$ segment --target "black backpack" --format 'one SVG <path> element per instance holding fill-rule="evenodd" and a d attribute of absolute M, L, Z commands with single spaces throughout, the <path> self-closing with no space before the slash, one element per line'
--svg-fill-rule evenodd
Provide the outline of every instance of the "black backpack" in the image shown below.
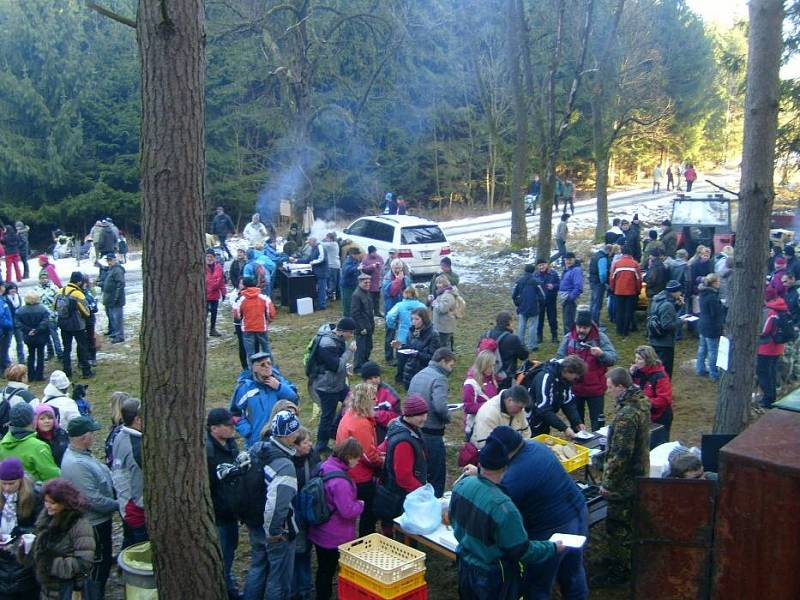
<path fill-rule="evenodd" d="M 782 344 L 794 342 L 797 338 L 798 334 L 796 330 L 790 313 L 786 311 L 778 311 L 778 315 L 774 320 L 774 332 L 771 336 L 772 340 L 778 344 Z"/>
<path fill-rule="evenodd" d="M 226 491 L 229 495 L 231 506 L 238 519 L 246 523 L 262 522 L 267 488 L 265 479 L 264 468 L 269 462 L 268 442 L 258 444 L 249 450 L 250 458 L 250 466 L 239 475 L 232 478 L 231 485 Z"/>
<path fill-rule="evenodd" d="M 344 471 L 338 470 L 323 474 L 319 473 L 318 467 L 315 473 L 305 484 L 298 494 L 298 508 L 297 515 L 300 520 L 310 525 L 320 525 L 328 521 L 332 514 L 327 502 L 324 485 L 325 482 L 335 478 L 345 478 L 353 485 L 352 479 Z"/>
<path fill-rule="evenodd" d="M 0 401 L 0 437 L 4 436 L 9 431 L 10 409 L 10 399 L 23 390 L 20 388 L 15 388 L 7 396 Z"/>
<path fill-rule="evenodd" d="M 323 370 L 317 359 L 316 355 L 320 342 L 325 335 L 335 330 L 336 324 L 331 323 L 322 325 L 312 339 L 308 343 L 303 357 L 304 369 L 306 375 L 309 379 L 313 379 L 319 372 Z"/>

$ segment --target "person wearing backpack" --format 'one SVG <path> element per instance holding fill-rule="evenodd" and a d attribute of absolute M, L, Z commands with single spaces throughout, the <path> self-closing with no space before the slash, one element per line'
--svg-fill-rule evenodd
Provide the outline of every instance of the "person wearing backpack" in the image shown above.
<path fill-rule="evenodd" d="M 485 344 L 486 339 L 496 342 L 494 350 L 499 356 L 499 364 L 495 370 L 499 386 L 502 390 L 510 387 L 517 371 L 517 364 L 520 360 L 524 361 L 528 358 L 529 352 L 522 341 L 523 340 L 512 331 L 513 315 L 507 311 L 500 311 L 495 318 L 495 327 L 484 333 L 478 346 L 478 350 L 491 349 L 491 344 Z"/>
<path fill-rule="evenodd" d="M 436 281 L 436 294 L 434 299 L 431 303 L 433 326 L 439 336 L 439 346 L 454 350 L 454 342 L 453 335 L 455 331 L 457 318 L 464 318 L 465 302 L 460 295 L 458 288 L 452 285 L 446 276 L 440 276 Z"/>
<path fill-rule="evenodd" d="M 524 274 L 516 282 L 512 291 L 512 299 L 516 309 L 518 322 L 517 327 L 517 335 L 529 351 L 537 351 L 539 341 L 537 333 L 540 305 L 544 304 L 544 294 L 535 277 L 536 267 L 532 263 L 524 266 Z"/>
<path fill-rule="evenodd" d="M 337 430 L 336 439 L 337 444 L 345 442 L 349 438 L 355 438 L 363 449 L 358 463 L 349 470 L 348 474 L 356 485 L 359 499 L 364 502 L 364 509 L 360 519 L 358 538 L 375 532 L 376 517 L 373 510 L 375 494 L 374 478 L 379 474 L 383 464 L 383 456 L 377 451 L 377 439 L 374 407 L 378 388 L 374 384 L 360 383 L 353 387 L 349 400 L 349 407 L 345 410 Z"/>
<path fill-rule="evenodd" d="M 663 291 L 653 297 L 648 313 L 647 322 L 647 333 L 650 344 L 655 350 L 661 360 L 668 375 L 672 378 L 676 334 L 681 326 L 681 321 L 678 315 L 678 310 L 683 304 L 683 286 L 678 282 L 671 279 Z"/>
<path fill-rule="evenodd" d="M 245 447 L 250 448 L 259 440 L 263 429 L 268 423 L 274 406 L 278 400 L 285 399 L 296 403 L 298 399 L 296 390 L 292 383 L 283 377 L 275 370 L 271 355 L 266 352 L 260 352 L 250 356 L 251 370 L 241 372 L 232 396 L 229 410 L 233 414 L 237 432 L 245 441 Z"/>
<path fill-rule="evenodd" d="M 348 392 L 347 381 L 347 365 L 351 363 L 355 348 L 355 343 L 352 338 L 357 325 L 351 317 L 343 317 L 336 325 L 335 330 L 322 334 L 311 358 L 315 366 L 311 371 L 310 380 L 312 388 L 319 398 L 321 411 L 317 435 L 316 450 L 321 453 L 328 452 L 328 441 L 335 436 L 335 415 L 339 404 L 345 400 Z"/>
<path fill-rule="evenodd" d="M 316 600 L 328 600 L 332 595 L 332 584 L 338 565 L 339 555 L 338 546 L 356 539 L 356 521 L 364 510 L 364 501 L 358 499 L 356 485 L 348 475 L 344 477 L 333 477 L 324 482 L 325 498 L 331 515 L 324 523 L 310 526 L 308 537 L 315 545 L 318 565 L 315 580 Z M 357 467 L 363 452 L 361 444 L 354 437 L 348 437 L 335 445 L 332 454 L 320 465 L 320 475 L 324 476 L 338 471 L 344 473 Z"/>
<path fill-rule="evenodd" d="M 301 424 L 294 414 L 288 410 L 278 412 L 272 421 L 271 436 L 266 449 L 265 465 L 263 470 L 266 487 L 266 497 L 263 528 L 266 536 L 266 555 L 269 565 L 264 598 L 289 598 L 294 568 L 295 542 L 297 528 L 293 505 L 294 499 L 298 491 L 296 471 L 292 459 L 296 455 L 295 442 Z"/>
<path fill-rule="evenodd" d="M 311 558 L 313 545 L 308 538 L 309 525 L 301 518 L 298 523 L 298 533 L 296 539 L 294 566 L 291 597 L 300 600 L 310 600 L 312 592 L 312 577 Z M 309 430 L 301 426 L 298 430 L 298 436 L 295 441 L 296 454 L 293 459 L 297 477 L 298 489 L 302 491 L 313 475 L 319 471 L 320 459 L 318 454 L 313 448 L 313 441 Z M 299 496 L 295 496 L 297 501 Z"/>
<path fill-rule="evenodd" d="M 668 270 L 665 265 L 663 251 L 657 248 L 652 251 L 648 264 L 644 278 L 647 285 L 646 290 L 646 296 L 651 301 L 654 296 L 664 290 L 669 280 Z"/>
<path fill-rule="evenodd" d="M 80 410 L 75 400 L 67 395 L 71 383 L 68 377 L 63 371 L 56 370 L 51 373 L 49 381 L 45 387 L 43 392 L 42 403 L 52 406 L 56 411 L 61 425 L 66 428 L 71 420 L 80 416 Z"/>
<path fill-rule="evenodd" d="M 231 478 L 220 479 L 217 475 L 217 466 L 221 464 L 234 464 L 239 453 L 238 446 L 235 439 L 236 431 L 231 413 L 226 408 L 213 408 L 208 413 L 206 423 L 207 428 L 206 449 L 207 463 L 213 509 L 222 554 L 225 580 L 230 600 L 240 598 L 236 584 L 231 574 L 232 566 L 239 538 L 239 526 L 233 504 L 234 488 L 238 482 Z"/>
<path fill-rule="evenodd" d="M 789 321 L 788 308 L 784 299 L 779 296 L 766 302 L 766 316 L 759 339 L 757 354 L 756 376 L 762 392 L 760 404 L 763 408 L 771 408 L 776 399 L 777 387 L 777 364 L 779 359 L 785 351 L 785 342 L 781 334 L 780 318 L 782 317 Z"/>
<path fill-rule="evenodd" d="M 8 425 L 10 409 L 17 403 L 24 402 L 35 408 L 41 402 L 29 389 L 27 374 L 27 368 L 23 365 L 15 364 L 7 368 L 4 374 L 8 384 L 0 390 L 0 437 L 4 435 L 8 430 Z"/>
<path fill-rule="evenodd" d="M 55 304 L 63 346 L 62 364 L 64 372 L 68 377 L 72 376 L 71 356 L 73 339 L 77 346 L 78 363 L 84 377 L 94 377 L 89 361 L 88 337 L 86 329 L 86 320 L 91 314 L 82 287 L 84 277 L 81 272 L 75 271 L 70 275 L 70 282 L 56 295 Z"/>

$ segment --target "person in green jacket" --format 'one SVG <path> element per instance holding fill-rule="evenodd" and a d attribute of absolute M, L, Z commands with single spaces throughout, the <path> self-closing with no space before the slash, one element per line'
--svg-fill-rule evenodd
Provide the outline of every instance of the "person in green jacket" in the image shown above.
<path fill-rule="evenodd" d="M 561 542 L 537 541 L 529 540 L 519 511 L 499 485 L 509 462 L 508 454 L 503 444 L 491 433 L 479 454 L 479 471 L 477 476 L 463 478 L 454 488 L 449 507 L 449 516 L 457 541 L 459 599 L 464 600 L 517 600 L 520 596 L 521 566 L 541 562 L 565 550 Z"/>
<path fill-rule="evenodd" d="M 22 461 L 25 471 L 36 481 L 44 482 L 59 477 L 60 471 L 54 460 L 53 455 L 48 444 L 38 439 L 33 427 L 34 413 L 33 408 L 26 402 L 20 402 L 11 407 L 9 415 L 9 430 L 0 442 L 0 461 L 13 456 L 18 458 Z"/>

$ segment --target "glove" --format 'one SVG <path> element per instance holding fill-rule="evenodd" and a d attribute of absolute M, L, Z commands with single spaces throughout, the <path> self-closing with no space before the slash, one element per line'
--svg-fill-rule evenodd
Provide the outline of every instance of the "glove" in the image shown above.
<path fill-rule="evenodd" d="M 251 461 L 251 457 L 248 451 L 245 451 L 240 452 L 235 461 L 237 466 L 242 470 L 245 470 L 250 467 Z"/>
<path fill-rule="evenodd" d="M 242 471 L 240 467 L 237 465 L 229 463 L 221 463 L 217 465 L 216 472 L 217 478 L 221 481 L 229 477 L 240 475 Z"/>
<path fill-rule="evenodd" d="M 383 401 L 375 406 L 375 409 L 380 410 L 391 410 L 392 407 L 389 401 Z"/>

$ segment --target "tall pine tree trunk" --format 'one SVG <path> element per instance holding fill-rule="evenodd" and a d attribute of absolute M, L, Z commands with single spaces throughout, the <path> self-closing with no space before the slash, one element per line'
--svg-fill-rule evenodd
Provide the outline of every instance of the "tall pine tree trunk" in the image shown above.
<path fill-rule="evenodd" d="M 603 122 L 602 101 L 598 93 L 592 102 L 593 156 L 595 166 L 596 186 L 595 184 L 597 202 L 596 209 L 597 221 L 595 235 L 595 241 L 599 242 L 603 240 L 608 227 L 608 187 L 609 153 L 603 130 Z"/>
<path fill-rule="evenodd" d="M 782 0 L 751 0 L 749 4 L 750 21 L 741 188 L 736 233 L 736 248 L 732 287 L 732 299 L 725 329 L 732 338 L 729 368 L 723 378 L 715 417 L 714 432 L 737 434 L 747 426 L 756 357 L 760 311 L 753 310 L 763 297 L 770 219 L 774 197 L 773 185 L 775 144 L 779 103 L 779 73 L 782 50 L 782 27 L 784 12 Z"/>
<path fill-rule="evenodd" d="M 154 554 L 154 565 L 159 598 L 198 598 L 218 600 L 227 599 L 209 489 L 204 442 L 206 364 L 205 301 L 203 262 L 205 141 L 204 136 L 204 8 L 202 0 L 139 0 L 137 30 L 142 76 L 141 170 L 143 250 L 143 307 L 141 341 L 141 382 L 145 427 L 143 439 L 145 507 Z"/>
<path fill-rule="evenodd" d="M 523 27 L 518 18 L 520 7 L 516 4 L 521 0 L 508 0 L 508 22 L 511 40 L 508 45 L 516 134 L 516 139 L 513 156 L 514 161 L 510 194 L 511 200 L 511 246 L 516 247 L 523 247 L 527 245 L 527 225 L 525 217 L 523 192 L 527 162 L 528 146 L 528 131 L 527 110 L 520 69 L 520 52 L 523 47 L 522 36 Z"/>

